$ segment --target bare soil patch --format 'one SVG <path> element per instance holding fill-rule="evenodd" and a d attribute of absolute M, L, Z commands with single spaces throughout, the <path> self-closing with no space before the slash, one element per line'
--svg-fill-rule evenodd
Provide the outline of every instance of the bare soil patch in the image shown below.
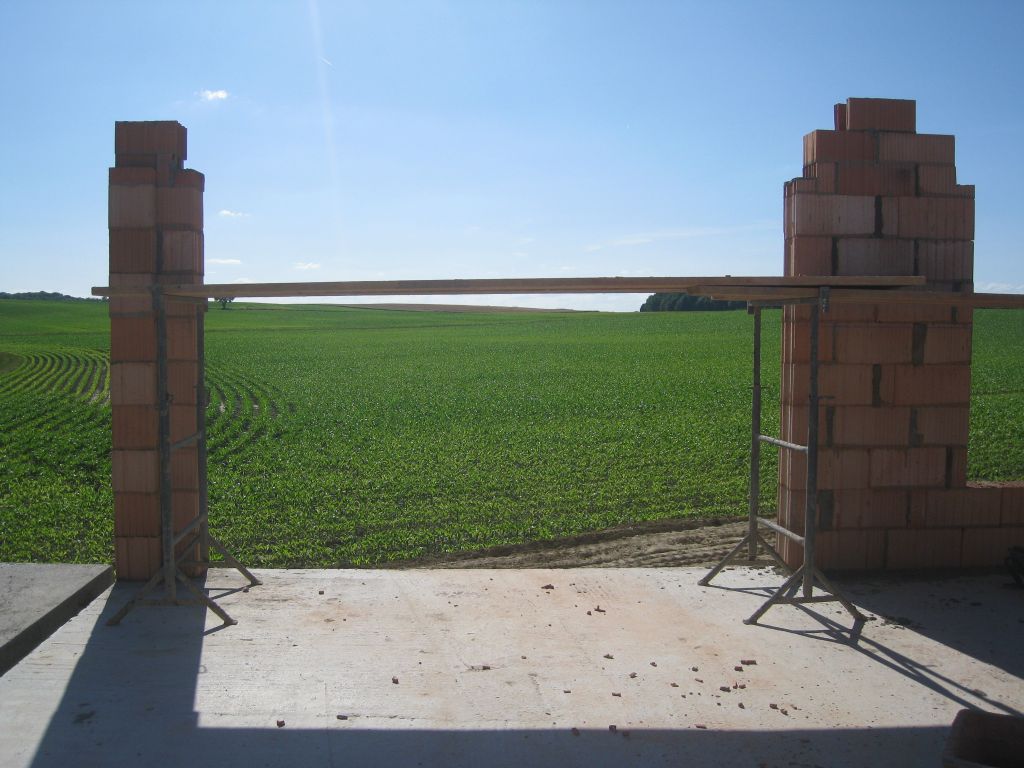
<path fill-rule="evenodd" d="M 436 557 L 395 562 L 383 567 L 400 568 L 539 568 L 714 566 L 740 541 L 747 530 L 747 520 L 743 518 L 697 519 L 677 519 L 635 524 L 566 538 Z M 770 560 L 760 556 L 756 564 L 770 564 Z M 774 533 L 766 539 L 774 544 Z"/>

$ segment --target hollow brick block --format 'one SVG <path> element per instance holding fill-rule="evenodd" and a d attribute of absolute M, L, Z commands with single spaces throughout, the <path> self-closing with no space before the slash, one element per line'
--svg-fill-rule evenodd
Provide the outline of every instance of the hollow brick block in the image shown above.
<path fill-rule="evenodd" d="M 162 561 L 159 537 L 115 537 L 115 560 L 118 580 L 145 580 L 158 570 Z"/>
<path fill-rule="evenodd" d="M 203 226 L 203 197 L 202 190 L 194 187 L 176 187 L 156 187 L 156 202 L 155 223 L 162 227 L 202 230 Z"/>
<path fill-rule="evenodd" d="M 913 410 L 916 430 L 922 445 L 950 445 L 967 446 L 969 431 L 969 408 L 965 406 L 956 406 L 919 407 Z"/>
<path fill-rule="evenodd" d="M 914 195 L 916 191 L 916 180 L 913 165 L 894 166 L 848 162 L 837 164 L 834 187 L 834 191 L 839 195 L 872 196 L 879 195 L 893 197 Z"/>
<path fill-rule="evenodd" d="M 160 536 L 161 529 L 159 493 L 140 493 L 122 492 L 114 495 L 114 532 L 116 537 L 149 537 Z"/>
<path fill-rule="evenodd" d="M 152 185 L 145 186 L 139 185 L 127 186 L 115 185 L 108 188 L 108 228 L 139 228 L 154 227 L 157 222 L 156 210 L 157 202 L 156 187 Z"/>
<path fill-rule="evenodd" d="M 837 191 L 836 186 L 836 173 L 837 163 L 831 162 L 816 162 L 804 167 L 803 177 L 814 180 L 814 191 L 823 194 L 833 194 Z"/>
<path fill-rule="evenodd" d="M 125 363 L 112 363 L 110 369 L 110 389 L 112 406 L 149 405 L 156 405 L 156 368 L 155 363 Z"/>
<path fill-rule="evenodd" d="M 194 360 L 177 360 L 168 363 L 168 393 L 173 403 L 179 405 L 194 405 L 196 401 L 196 391 L 198 368 L 198 363 Z"/>
<path fill-rule="evenodd" d="M 882 323 L 927 323 L 934 322 L 949 323 L 952 318 L 952 307 L 929 304 L 896 303 L 878 304 L 876 312 L 877 320 Z"/>
<path fill-rule="evenodd" d="M 837 266 L 835 274 L 846 276 L 871 275 L 912 275 L 914 271 L 914 244 L 912 240 L 882 238 L 840 238 L 837 243 Z"/>
<path fill-rule="evenodd" d="M 170 437 L 172 444 L 196 434 L 196 410 L 195 405 L 173 403 L 170 408 Z"/>
<path fill-rule="evenodd" d="M 894 569 L 921 569 L 954 568 L 960 567 L 963 536 L 960 528 L 926 530 L 916 529 L 890 529 L 886 531 L 886 567 Z"/>
<path fill-rule="evenodd" d="M 203 271 L 203 232 L 187 230 L 171 230 L 163 233 L 162 244 L 163 251 L 162 255 L 163 269 L 164 273 L 187 273 L 201 275 Z"/>
<path fill-rule="evenodd" d="M 974 243 L 969 240 L 918 240 L 917 245 L 918 274 L 924 276 L 930 281 L 973 281 L 974 265 Z"/>
<path fill-rule="evenodd" d="M 116 494 L 120 492 L 154 493 L 159 491 L 159 467 L 158 452 L 154 450 L 112 450 L 113 489 Z"/>
<path fill-rule="evenodd" d="M 956 447 L 946 447 L 948 458 L 948 470 L 946 484 L 948 488 L 956 488 L 965 487 L 967 480 L 967 451 L 966 447 Z"/>
<path fill-rule="evenodd" d="M 944 325 L 932 324 L 927 326 L 923 354 L 923 360 L 924 364 L 941 363 L 970 363 L 972 350 L 972 330 L 970 326 L 962 325 Z"/>
<path fill-rule="evenodd" d="M 973 528 L 964 530 L 961 567 L 988 567 L 1002 566 L 1010 546 L 1024 546 L 1024 526 L 1018 527 Z"/>
<path fill-rule="evenodd" d="M 156 323 L 153 317 L 126 317 L 111 319 L 111 345 L 110 358 L 112 362 L 153 361 L 156 357 Z"/>
<path fill-rule="evenodd" d="M 791 232 L 797 235 L 822 235 L 837 236 L 874 235 L 876 227 L 875 198 L 860 196 L 806 194 L 797 194 L 792 197 L 790 206 Z"/>
<path fill-rule="evenodd" d="M 832 237 L 814 237 L 797 235 L 786 242 L 787 258 L 787 265 L 786 274 L 794 276 L 809 275 L 832 275 Z"/>
<path fill-rule="evenodd" d="M 855 325 L 851 324 L 835 327 L 835 358 L 845 363 L 911 363 L 913 355 L 913 327 L 909 325 L 891 325 L 871 324 Z"/>
<path fill-rule="evenodd" d="M 975 227 L 975 209 L 973 200 L 961 198 L 911 197 L 899 197 L 898 202 L 898 222 L 897 229 L 899 237 L 942 240 L 973 240 Z"/>
<path fill-rule="evenodd" d="M 996 487 L 968 487 L 930 490 L 916 496 L 911 515 L 912 526 L 918 527 L 935 528 L 991 526 L 998 526 L 1000 522 L 1002 491 Z"/>
<path fill-rule="evenodd" d="M 156 408 L 151 405 L 120 405 L 111 409 L 113 448 L 118 449 L 154 449 L 158 447 L 159 437 L 159 416 Z"/>
<path fill-rule="evenodd" d="M 921 196 L 957 196 L 956 166 L 947 164 L 937 165 L 922 164 L 917 167 L 917 194 Z"/>
<path fill-rule="evenodd" d="M 808 165 L 820 162 L 845 162 L 850 161 L 873 162 L 877 160 L 878 149 L 875 135 L 865 132 L 856 132 L 816 130 L 804 136 L 803 142 L 804 148 L 803 165 Z"/>
<path fill-rule="evenodd" d="M 130 229 L 109 229 L 109 272 L 114 273 L 134 273 L 152 276 L 156 269 L 157 253 L 157 241 L 155 228 L 134 228 Z"/>
<path fill-rule="evenodd" d="M 885 407 L 837 405 L 833 411 L 832 422 L 832 444 L 837 447 L 852 446 L 907 446 L 909 437 L 910 425 L 910 407 Z"/>
<path fill-rule="evenodd" d="M 187 159 L 187 131 L 178 121 L 117 121 L 115 125 L 115 155 L 143 155 L 174 154 L 181 160 Z"/>
<path fill-rule="evenodd" d="M 916 366 L 900 365 L 894 366 L 895 385 L 894 390 L 894 404 L 915 406 L 938 405 L 958 405 L 970 403 L 970 366 L 959 364 L 945 364 L 943 365 L 920 365 Z"/>
<path fill-rule="evenodd" d="M 168 360 L 195 360 L 197 356 L 196 322 L 194 317 L 168 317 L 166 322 L 167 332 L 167 352 Z"/>
<path fill-rule="evenodd" d="M 920 486 L 925 487 L 942 487 L 946 481 L 946 449 L 939 447 L 918 447 L 916 448 L 875 448 L 870 451 L 870 485 L 875 488 Z"/>
<path fill-rule="evenodd" d="M 818 532 L 815 541 L 816 565 L 825 570 L 879 570 L 884 566 L 883 555 L 885 548 L 885 530 L 831 530 Z"/>
<path fill-rule="evenodd" d="M 198 488 L 198 469 L 197 450 L 194 446 L 181 449 L 173 453 L 171 463 L 171 473 L 172 489 L 177 490 L 192 490 Z"/>
<path fill-rule="evenodd" d="M 908 508 L 908 492 L 902 489 L 847 489 L 832 491 L 833 527 L 837 529 L 883 528 L 902 527 L 907 526 Z"/>
<path fill-rule="evenodd" d="M 867 130 L 914 133 L 916 129 L 916 101 L 899 99 L 859 98 L 849 98 L 846 103 L 844 112 L 846 130 L 855 131 Z"/>
<path fill-rule="evenodd" d="M 1005 483 L 1000 485 L 1001 497 L 1001 508 L 1000 523 L 1004 526 L 1024 526 L 1024 483 Z"/>
<path fill-rule="evenodd" d="M 878 133 L 878 158 L 880 162 L 887 163 L 893 162 L 931 164 L 947 164 L 951 165 L 955 163 L 955 137 L 951 135 L 925 134 L 913 134 L 894 132 Z"/>

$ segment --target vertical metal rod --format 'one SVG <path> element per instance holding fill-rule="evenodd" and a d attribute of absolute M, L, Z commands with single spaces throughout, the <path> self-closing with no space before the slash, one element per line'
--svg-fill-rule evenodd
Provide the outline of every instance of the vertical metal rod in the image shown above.
<path fill-rule="evenodd" d="M 153 286 L 153 300 L 156 317 L 156 358 L 158 419 L 158 446 L 160 489 L 159 497 L 161 520 L 162 569 L 166 598 L 171 601 L 176 600 L 176 590 L 172 502 L 171 439 L 170 430 L 170 399 L 168 389 L 168 344 L 165 299 L 160 286 Z"/>
<path fill-rule="evenodd" d="M 802 588 L 804 597 L 811 597 L 813 592 L 815 565 L 815 549 L 817 508 L 819 407 L 818 384 L 820 303 L 811 304 L 810 335 L 809 408 L 807 442 L 807 471 L 804 538 L 804 559 Z"/>
<path fill-rule="evenodd" d="M 757 520 L 759 508 L 760 480 L 760 447 L 761 419 L 761 307 L 753 307 L 754 322 L 753 337 L 753 379 L 752 404 L 749 516 L 748 523 L 748 559 L 752 561 L 756 559 L 758 543 L 758 533 Z"/>
<path fill-rule="evenodd" d="M 199 493 L 199 514 L 203 519 L 200 532 L 199 551 L 199 561 L 209 564 L 208 490 L 207 469 L 206 415 L 207 403 L 205 381 L 205 319 L 206 303 L 197 305 L 196 330 L 197 340 L 196 419 L 196 428 L 199 435 L 197 450 Z"/>

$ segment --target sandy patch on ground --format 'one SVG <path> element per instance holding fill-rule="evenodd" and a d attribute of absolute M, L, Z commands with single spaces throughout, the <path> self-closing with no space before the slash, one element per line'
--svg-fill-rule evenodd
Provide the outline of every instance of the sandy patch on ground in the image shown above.
<path fill-rule="evenodd" d="M 385 567 L 489 568 L 656 567 L 685 566 L 714 566 L 740 541 L 747 530 L 747 519 L 724 518 L 708 520 L 671 520 L 625 526 L 569 538 L 428 558 L 392 563 Z M 758 559 L 757 564 L 770 564 L 770 560 L 763 556 Z M 774 545 L 774 533 L 766 539 Z M 738 562 L 749 564 L 745 557 Z"/>

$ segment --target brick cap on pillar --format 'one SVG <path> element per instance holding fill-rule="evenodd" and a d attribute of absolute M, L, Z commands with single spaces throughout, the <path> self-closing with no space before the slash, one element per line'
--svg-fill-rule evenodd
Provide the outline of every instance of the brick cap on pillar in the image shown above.
<path fill-rule="evenodd" d="M 845 104 L 841 103 L 835 105 L 835 129 L 839 131 L 856 131 L 865 130 L 916 133 L 916 100 L 850 97 Z"/>
<path fill-rule="evenodd" d="M 177 121 L 116 121 L 115 126 L 115 154 L 117 158 L 117 165 L 136 165 L 132 160 L 141 156 L 172 155 L 179 165 L 187 158 L 187 129 Z"/>

